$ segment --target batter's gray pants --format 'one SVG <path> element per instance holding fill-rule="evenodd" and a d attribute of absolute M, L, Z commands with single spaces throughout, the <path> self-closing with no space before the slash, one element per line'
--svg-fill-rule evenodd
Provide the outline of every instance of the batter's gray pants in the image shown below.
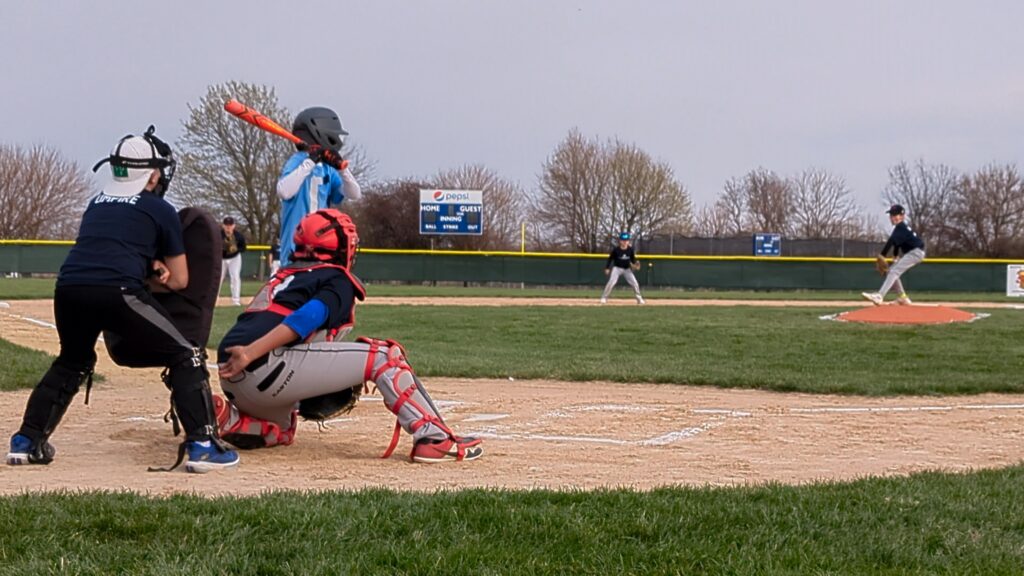
<path fill-rule="evenodd" d="M 279 348 L 270 353 L 266 364 L 252 371 L 247 370 L 232 379 L 221 379 L 221 388 L 230 395 L 239 410 L 254 417 L 275 422 L 285 429 L 291 426 L 291 414 L 301 400 L 364 385 L 370 345 L 362 342 L 318 342 Z M 430 421 L 414 430 L 413 425 L 427 415 L 441 419 L 418 379 L 411 371 L 392 366 L 380 371 L 389 363 L 389 354 L 393 357 L 401 353 L 399 348 L 384 345 L 377 350 L 372 361 L 371 379 L 375 382 L 386 406 L 393 412 L 400 395 L 413 385 L 418 387 L 402 405 L 397 415 L 400 425 L 418 441 L 422 439 L 443 440 L 449 437 L 448 433 Z"/>
<path fill-rule="evenodd" d="M 893 263 L 888 272 L 878 293 L 884 298 L 891 288 L 895 288 L 899 295 L 905 294 L 904 288 L 900 279 L 901 275 L 924 260 L 925 256 L 925 252 L 920 249 L 914 249 L 904 255 Z"/>
<path fill-rule="evenodd" d="M 639 284 L 631 269 L 612 266 L 608 281 L 601 296 L 601 300 L 606 300 L 615 286 L 618 282 L 620 276 L 624 277 L 629 285 L 633 288 L 636 300 L 641 303 L 642 299 Z"/>

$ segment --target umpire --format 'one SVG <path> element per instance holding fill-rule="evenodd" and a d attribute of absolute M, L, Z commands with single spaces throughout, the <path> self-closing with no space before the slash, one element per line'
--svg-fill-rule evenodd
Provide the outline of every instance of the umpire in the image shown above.
<path fill-rule="evenodd" d="M 95 345 L 102 330 L 126 340 L 147 342 L 147 357 L 167 369 L 165 382 L 171 390 L 172 407 L 187 435 L 178 452 L 178 465 L 187 453 L 186 471 L 199 473 L 238 465 L 238 453 L 228 449 L 217 436 L 211 395 L 203 350 L 190 343 L 173 324 L 171 318 L 147 288 L 179 290 L 188 285 L 188 271 L 180 221 L 174 208 L 162 198 L 174 173 L 175 163 L 169 146 L 156 137 L 152 127 L 142 136 L 126 136 L 117 143 L 109 157 L 96 164 L 94 172 L 107 162 L 111 170 L 102 192 L 91 199 L 81 221 L 78 237 L 59 271 L 54 296 L 54 312 L 61 345 L 59 355 L 29 397 L 20 430 L 11 438 L 7 464 L 49 464 L 56 452 L 48 441 L 84 382 L 88 400 L 96 358 Z"/>

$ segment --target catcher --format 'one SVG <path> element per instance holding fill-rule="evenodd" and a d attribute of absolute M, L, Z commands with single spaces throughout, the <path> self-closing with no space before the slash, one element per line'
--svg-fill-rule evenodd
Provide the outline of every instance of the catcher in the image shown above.
<path fill-rule="evenodd" d="M 353 407 L 365 382 L 374 381 L 387 408 L 398 416 L 393 438 L 383 457 L 389 457 L 397 444 L 401 428 L 413 436 L 412 461 L 428 463 L 477 459 L 483 454 L 480 439 L 457 436 L 446 424 L 409 364 L 403 348 L 395 341 L 360 338 L 355 342 L 338 341 L 353 327 L 355 300 L 365 300 L 365 290 L 352 272 L 358 241 L 356 227 L 348 216 L 334 209 L 323 209 L 303 217 L 293 235 L 294 251 L 288 265 L 277 272 L 262 288 L 221 342 L 218 352 L 220 382 L 227 399 L 215 397 L 218 426 L 225 441 L 244 449 L 292 444 L 296 432 L 297 416 L 320 421 L 345 413 Z"/>
<path fill-rule="evenodd" d="M 633 288 L 635 297 L 638 304 L 646 304 L 641 294 L 639 284 L 632 271 L 639 270 L 640 265 L 633 249 L 630 245 L 631 237 L 628 232 L 622 232 L 618 239 L 618 246 L 611 251 L 608 257 L 604 271 L 605 275 L 609 277 L 600 300 L 600 304 L 605 304 L 609 295 L 618 282 L 620 276 L 624 276 L 628 284 Z"/>
<path fill-rule="evenodd" d="M 886 211 L 894 228 L 887 242 L 880 253 L 876 258 L 875 264 L 876 270 L 885 278 L 879 292 L 863 292 L 862 296 L 876 305 L 882 305 L 886 294 L 894 287 L 899 295 L 895 302 L 900 305 L 911 305 L 912 303 L 905 291 L 901 279 L 902 274 L 925 259 L 925 242 L 905 223 L 905 209 L 899 204 L 892 206 Z M 887 263 L 886 256 L 891 247 L 893 250 L 894 260 L 891 266 Z"/>

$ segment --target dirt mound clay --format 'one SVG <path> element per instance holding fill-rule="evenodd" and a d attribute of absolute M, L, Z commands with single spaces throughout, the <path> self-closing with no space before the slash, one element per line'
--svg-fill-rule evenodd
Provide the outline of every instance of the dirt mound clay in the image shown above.
<path fill-rule="evenodd" d="M 947 306 L 925 305 L 913 305 L 907 306 L 887 305 L 885 306 L 870 306 L 839 314 L 837 320 L 852 322 L 887 324 L 942 324 L 956 322 L 969 322 L 978 318 L 975 314 Z"/>

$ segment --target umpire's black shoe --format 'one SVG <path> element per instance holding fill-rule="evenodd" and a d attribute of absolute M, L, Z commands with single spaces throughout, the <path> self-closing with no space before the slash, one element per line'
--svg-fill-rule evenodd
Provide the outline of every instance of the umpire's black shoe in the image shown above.
<path fill-rule="evenodd" d="M 6 457 L 7 465 L 37 464 L 48 464 L 52 461 L 55 454 L 55 449 L 49 442 L 45 441 L 39 446 L 35 445 L 31 439 L 19 433 L 11 437 L 10 446 L 10 450 Z"/>

